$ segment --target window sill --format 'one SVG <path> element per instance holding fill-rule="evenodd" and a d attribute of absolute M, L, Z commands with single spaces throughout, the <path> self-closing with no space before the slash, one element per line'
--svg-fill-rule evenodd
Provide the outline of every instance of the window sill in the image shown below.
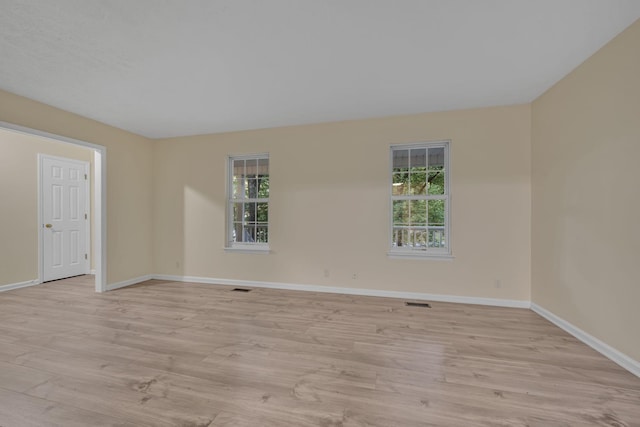
<path fill-rule="evenodd" d="M 235 253 L 256 254 L 260 254 L 262 255 L 271 253 L 271 250 L 269 246 L 258 246 L 254 247 L 225 247 L 224 252 Z"/>
<path fill-rule="evenodd" d="M 423 260 L 446 261 L 450 261 L 454 260 L 454 256 L 450 254 L 442 253 L 422 253 L 410 251 L 388 251 L 387 256 L 391 259 L 416 259 Z"/>

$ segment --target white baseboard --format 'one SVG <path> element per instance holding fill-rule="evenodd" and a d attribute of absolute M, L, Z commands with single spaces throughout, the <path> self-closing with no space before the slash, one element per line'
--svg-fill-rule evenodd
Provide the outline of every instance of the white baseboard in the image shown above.
<path fill-rule="evenodd" d="M 538 314 L 551 322 L 611 360 L 640 378 L 640 362 L 628 356 L 596 338 L 565 320 L 540 306 L 535 303 L 531 303 L 531 309 Z"/>
<path fill-rule="evenodd" d="M 21 282 L 10 284 L 4 285 L 0 285 L 0 292 L 1 292 L 32 286 L 38 285 L 42 282 L 36 279 L 33 279 L 33 280 Z"/>
<path fill-rule="evenodd" d="M 88 274 L 93 275 L 97 274 L 96 273 L 96 270 L 95 269 L 91 269 Z"/>
<path fill-rule="evenodd" d="M 155 274 L 152 278 L 160 280 L 234 286 L 244 286 L 279 289 L 355 295 L 384 297 L 404 299 L 459 303 L 506 307 L 523 308 L 530 308 L 530 302 L 522 300 L 513 300 L 433 294 L 409 292 L 380 290 L 356 288 L 332 287 L 315 285 L 241 280 L 190 276 L 161 275 Z"/>
<path fill-rule="evenodd" d="M 145 275 L 115 283 L 108 284 L 106 287 L 106 290 L 109 291 L 129 286 L 146 281 L 153 279 L 155 277 L 152 275 Z"/>

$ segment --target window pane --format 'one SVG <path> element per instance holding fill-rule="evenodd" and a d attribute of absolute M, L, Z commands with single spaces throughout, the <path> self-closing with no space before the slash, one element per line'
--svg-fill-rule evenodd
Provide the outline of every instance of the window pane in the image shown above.
<path fill-rule="evenodd" d="M 246 222 L 243 228 L 243 240 L 241 241 L 248 243 L 255 243 L 256 233 L 255 223 L 250 223 L 246 224 Z"/>
<path fill-rule="evenodd" d="M 258 177 L 258 198 L 268 198 L 269 196 L 269 178 L 268 174 L 263 176 Z"/>
<path fill-rule="evenodd" d="M 260 222 L 268 222 L 268 203 L 258 203 L 256 204 L 257 208 L 256 219 Z"/>
<path fill-rule="evenodd" d="M 424 148 L 420 149 L 412 149 L 410 152 L 410 167 L 412 172 L 417 171 L 424 171 L 426 168 L 426 158 L 427 150 Z"/>
<path fill-rule="evenodd" d="M 242 222 L 243 220 L 243 203 L 234 203 L 233 212 L 233 221 L 236 222 Z"/>
<path fill-rule="evenodd" d="M 409 150 L 393 150 L 393 172 L 401 172 L 408 171 L 409 165 Z"/>
<path fill-rule="evenodd" d="M 245 186 L 244 178 L 235 176 L 233 178 L 233 197 L 234 199 L 243 198 L 244 194 L 244 184 Z"/>
<path fill-rule="evenodd" d="M 414 229 L 413 232 L 413 245 L 414 249 L 417 249 L 426 250 L 427 244 L 427 233 L 426 229 Z"/>
<path fill-rule="evenodd" d="M 259 160 L 255 159 L 248 159 L 250 160 L 246 160 L 246 175 L 248 178 L 255 179 L 257 175 L 258 169 L 257 165 Z"/>
<path fill-rule="evenodd" d="M 440 226 L 444 227 L 445 223 L 445 200 L 428 200 L 428 218 L 429 226 Z"/>
<path fill-rule="evenodd" d="M 240 178 L 244 177 L 245 173 L 245 169 L 244 168 L 245 164 L 245 160 L 234 160 L 233 165 L 233 173 L 234 177 L 240 177 Z"/>
<path fill-rule="evenodd" d="M 445 195 L 444 171 L 440 171 L 438 172 L 429 172 L 428 177 L 428 195 Z"/>
<path fill-rule="evenodd" d="M 269 159 L 261 158 L 263 159 L 258 159 L 258 169 L 257 174 L 260 176 L 268 176 L 269 174 Z"/>
<path fill-rule="evenodd" d="M 409 184 L 408 186 L 409 174 L 407 173 L 393 173 L 392 192 L 393 195 L 407 195 Z"/>
<path fill-rule="evenodd" d="M 425 200 L 410 200 L 410 222 L 412 226 L 419 225 L 426 226 L 427 216 L 427 205 Z"/>
<path fill-rule="evenodd" d="M 442 247 L 446 247 L 446 242 L 444 229 L 435 229 L 429 228 L 428 237 L 428 246 L 431 247 L 438 248 Z"/>
<path fill-rule="evenodd" d="M 235 242 L 243 242 L 242 237 L 243 236 L 242 231 L 243 227 L 241 222 L 236 222 L 235 224 L 234 222 L 232 241 Z"/>
<path fill-rule="evenodd" d="M 425 172 L 411 172 L 410 177 L 410 183 L 411 187 L 410 190 L 410 194 L 415 195 L 422 195 L 426 194 L 426 190 L 427 184 L 426 178 L 427 176 Z"/>
<path fill-rule="evenodd" d="M 247 222 L 255 222 L 256 220 L 256 203 L 244 203 L 244 221 Z"/>
<path fill-rule="evenodd" d="M 247 198 L 257 198 L 257 193 L 258 195 L 257 188 L 257 180 L 255 179 L 247 179 L 246 182 L 246 191 L 245 193 Z"/>
<path fill-rule="evenodd" d="M 267 243 L 268 241 L 268 226 L 264 225 L 258 225 L 257 228 L 256 237 L 256 241 L 260 243 Z"/>
<path fill-rule="evenodd" d="M 393 227 L 393 240 L 392 245 L 395 247 L 402 247 L 409 246 L 410 242 L 408 230 L 403 228 L 397 228 Z"/>
<path fill-rule="evenodd" d="M 439 147 L 437 148 L 429 148 L 429 170 L 443 170 L 445 162 L 444 161 L 444 147 Z"/>
<path fill-rule="evenodd" d="M 393 225 L 409 225 L 409 201 L 393 201 Z"/>

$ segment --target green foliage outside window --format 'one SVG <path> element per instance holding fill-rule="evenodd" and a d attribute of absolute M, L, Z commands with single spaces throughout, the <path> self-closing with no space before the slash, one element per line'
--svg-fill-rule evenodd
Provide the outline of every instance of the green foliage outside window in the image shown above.
<path fill-rule="evenodd" d="M 428 247 L 442 247 L 446 245 L 445 237 L 446 217 L 446 193 L 444 151 L 444 147 L 415 147 L 417 148 L 398 149 L 393 151 L 392 189 L 393 211 L 393 245 L 397 247 L 406 246 L 421 249 Z"/>

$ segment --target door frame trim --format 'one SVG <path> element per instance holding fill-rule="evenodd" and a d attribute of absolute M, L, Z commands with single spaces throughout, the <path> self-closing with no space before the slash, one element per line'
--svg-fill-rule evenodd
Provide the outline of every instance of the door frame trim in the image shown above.
<path fill-rule="evenodd" d="M 0 121 L 0 129 L 7 130 L 48 139 L 58 142 L 67 143 L 91 149 L 94 155 L 94 166 L 92 175 L 93 187 L 94 216 L 93 227 L 93 250 L 95 273 L 95 292 L 107 292 L 107 228 L 106 224 L 107 214 L 107 148 L 104 146 L 43 131 L 6 122 Z M 39 252 L 38 283 L 42 282 L 40 243 L 38 243 Z M 42 227 L 39 225 L 39 242 L 41 242 Z M 40 203 L 40 190 L 38 190 L 38 206 Z M 38 216 L 40 221 L 40 211 L 38 207 Z M 40 176 L 37 181 L 40 182 Z"/>
<path fill-rule="evenodd" d="M 90 162 L 69 158 L 41 153 L 37 153 L 38 171 L 38 189 L 37 187 L 38 207 L 38 257 L 39 271 L 38 280 L 42 283 L 44 280 L 44 257 L 43 210 L 44 206 L 43 193 L 43 178 L 42 171 L 44 159 L 49 159 L 82 164 L 85 174 L 90 174 Z M 90 183 L 87 179 L 84 184 L 85 190 L 84 210 L 89 216 L 85 225 L 85 249 L 93 256 L 93 251 L 90 251 L 91 231 L 90 224 L 92 224 L 91 198 Z M 91 257 L 85 263 L 84 274 L 89 274 L 91 267 Z"/>

